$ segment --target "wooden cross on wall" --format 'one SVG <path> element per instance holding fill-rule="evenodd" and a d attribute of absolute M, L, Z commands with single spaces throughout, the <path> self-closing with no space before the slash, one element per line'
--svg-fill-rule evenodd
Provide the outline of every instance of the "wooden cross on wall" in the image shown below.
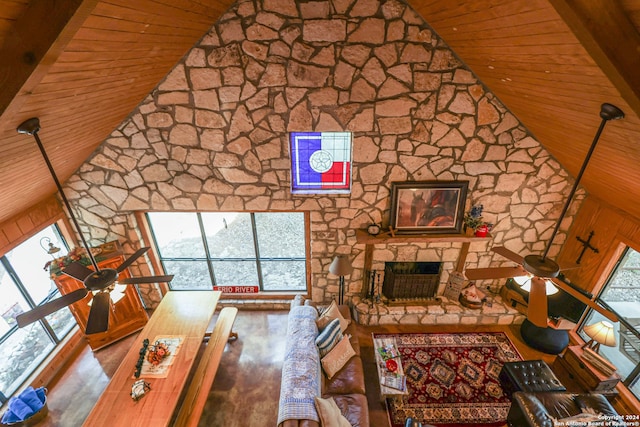
<path fill-rule="evenodd" d="M 599 250 L 595 247 L 590 244 L 590 241 L 594 234 L 594 233 L 593 229 L 589 234 L 589 238 L 585 240 L 576 235 L 576 239 L 583 245 L 583 248 L 576 262 L 576 264 L 580 264 L 582 256 L 583 256 L 587 249 L 588 249 L 592 250 L 595 254 L 599 253 Z"/>

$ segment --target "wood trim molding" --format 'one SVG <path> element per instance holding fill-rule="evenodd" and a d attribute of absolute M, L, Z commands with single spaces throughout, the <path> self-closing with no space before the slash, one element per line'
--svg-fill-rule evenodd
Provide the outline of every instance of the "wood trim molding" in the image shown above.
<path fill-rule="evenodd" d="M 8 252 L 34 235 L 43 228 L 56 222 L 64 219 L 65 215 L 59 202 L 55 196 L 52 196 L 33 206 L 20 214 L 8 219 L 0 224 L 0 256 L 4 256 Z"/>
<path fill-rule="evenodd" d="M 640 35 L 618 1 L 602 0 L 550 0 L 550 3 L 565 22 L 595 62 L 605 73 L 609 79 L 636 114 L 640 116 L 640 75 L 637 71 L 640 67 Z"/>
<path fill-rule="evenodd" d="M 14 23 L 13 28 L 9 33 L 10 37 L 5 43 L 0 55 L 3 59 L 0 68 L 0 83 L 4 89 L 0 92 L 0 129 L 15 121 L 15 117 L 24 102 L 31 92 L 47 73 L 75 34 L 86 20 L 97 4 L 99 0 L 68 0 L 62 5 L 50 0 L 29 2 L 28 10 Z"/>

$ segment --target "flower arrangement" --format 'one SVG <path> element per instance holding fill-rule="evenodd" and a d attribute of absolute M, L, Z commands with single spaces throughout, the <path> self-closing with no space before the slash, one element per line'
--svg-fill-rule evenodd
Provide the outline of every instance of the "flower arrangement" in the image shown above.
<path fill-rule="evenodd" d="M 466 230 L 472 230 L 469 232 L 475 233 L 475 236 L 480 237 L 485 237 L 489 231 L 491 231 L 493 224 L 484 221 L 482 215 L 483 209 L 483 205 L 481 204 L 479 205 L 474 205 L 469 211 L 464 214 L 463 220 Z"/>
<path fill-rule="evenodd" d="M 160 341 L 155 341 L 154 345 L 150 346 L 149 350 L 147 354 L 147 361 L 153 365 L 156 366 L 160 364 L 164 358 L 171 354 L 168 347 L 165 343 Z"/>
<path fill-rule="evenodd" d="M 465 213 L 463 220 L 465 226 L 470 229 L 475 230 L 482 225 L 485 225 L 482 215 L 483 209 L 483 205 L 481 204 L 472 206 L 470 210 Z"/>
<path fill-rule="evenodd" d="M 63 256 L 47 262 L 44 267 L 44 271 L 45 270 L 49 269 L 51 279 L 54 279 L 62 274 L 62 270 L 71 263 L 76 261 L 86 266 L 91 265 L 91 259 L 87 256 L 86 251 L 82 248 L 74 247 L 70 252 Z"/>

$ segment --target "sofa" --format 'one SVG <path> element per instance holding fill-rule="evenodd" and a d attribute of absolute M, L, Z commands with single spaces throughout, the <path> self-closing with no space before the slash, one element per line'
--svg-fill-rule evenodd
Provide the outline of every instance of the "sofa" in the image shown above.
<path fill-rule="evenodd" d="M 277 421 L 279 427 L 315 427 L 332 424 L 328 417 L 344 417 L 352 427 L 369 427 L 368 405 L 365 393 L 365 380 L 355 322 L 351 322 L 350 307 L 333 303 L 328 308 L 335 307 L 341 316 L 340 323 L 346 325 L 342 333 L 343 339 L 334 349 L 349 347 L 354 351 L 343 352 L 341 356 L 333 358 L 333 349 L 322 359 L 316 341 L 319 334 L 318 326 L 327 316 L 326 312 L 320 313 L 313 303 L 299 295 L 292 300 L 288 318 L 287 333 Z M 329 360 L 338 360 L 339 369 L 334 372 L 328 364 Z M 331 405 L 337 413 L 328 415 L 326 408 Z M 329 370 L 332 375 L 330 379 L 325 369 Z"/>
<path fill-rule="evenodd" d="M 596 425 L 625 426 L 623 419 L 602 394 L 578 394 L 566 392 L 514 392 L 512 400 L 512 404 L 507 419 L 508 425 L 514 427 L 551 427 L 555 425 Z M 592 424 L 587 423 L 592 420 Z"/>

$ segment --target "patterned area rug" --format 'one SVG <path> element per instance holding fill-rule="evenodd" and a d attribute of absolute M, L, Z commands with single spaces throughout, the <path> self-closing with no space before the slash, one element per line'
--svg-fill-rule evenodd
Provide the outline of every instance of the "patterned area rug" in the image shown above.
<path fill-rule="evenodd" d="M 374 334 L 374 338 L 395 336 L 407 381 L 408 395 L 400 399 L 387 399 L 388 410 L 392 427 L 403 427 L 407 417 L 412 417 L 424 423 L 445 427 L 462 426 L 481 426 L 504 425 L 511 402 L 503 393 L 498 377 L 504 362 L 523 360 L 504 332 L 496 333 L 474 333 L 456 334 L 446 333 L 424 334 L 420 333 L 408 334 Z"/>

